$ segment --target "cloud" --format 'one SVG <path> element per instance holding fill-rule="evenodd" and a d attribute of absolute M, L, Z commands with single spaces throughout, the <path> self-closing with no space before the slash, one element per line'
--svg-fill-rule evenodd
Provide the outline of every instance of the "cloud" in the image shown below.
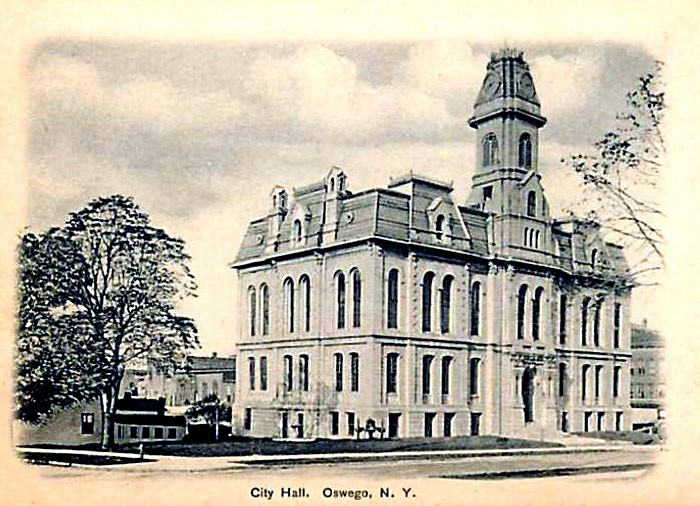
<path fill-rule="evenodd" d="M 419 44 L 412 47 L 409 51 L 407 59 L 399 64 L 395 78 L 396 82 L 420 91 L 430 96 L 452 101 L 456 100 L 470 102 L 474 101 L 483 78 L 488 55 L 474 53 L 472 47 L 468 42 L 459 40 L 439 40 Z"/>
<path fill-rule="evenodd" d="M 546 114 L 553 116 L 584 110 L 590 107 L 597 90 L 603 68 L 602 58 L 592 50 L 583 50 L 557 57 L 547 54 L 535 57 L 530 64 L 539 98 L 543 105 L 543 109 Z"/>

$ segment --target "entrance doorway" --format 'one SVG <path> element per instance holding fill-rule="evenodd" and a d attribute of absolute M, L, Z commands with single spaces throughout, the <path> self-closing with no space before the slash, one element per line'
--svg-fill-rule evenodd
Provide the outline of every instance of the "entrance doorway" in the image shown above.
<path fill-rule="evenodd" d="M 534 421 L 534 408 L 533 404 L 534 388 L 534 379 L 536 372 L 535 367 L 527 367 L 523 373 L 522 386 L 522 394 L 524 417 L 524 423 L 530 423 Z"/>
<path fill-rule="evenodd" d="M 401 413 L 389 413 L 388 418 L 388 438 L 395 438 L 399 437 L 399 431 L 400 419 Z"/>

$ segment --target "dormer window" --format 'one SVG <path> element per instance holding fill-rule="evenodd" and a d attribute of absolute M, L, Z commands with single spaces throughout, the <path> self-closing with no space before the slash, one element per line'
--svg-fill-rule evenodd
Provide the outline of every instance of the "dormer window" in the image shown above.
<path fill-rule="evenodd" d="M 442 242 L 443 239 L 444 229 L 445 216 L 441 214 L 437 216 L 435 224 L 435 230 L 436 238 L 438 242 Z"/>
<path fill-rule="evenodd" d="M 527 199 L 527 216 L 534 217 L 536 216 L 536 192 L 531 190 L 528 194 Z"/>
<path fill-rule="evenodd" d="M 293 239 L 296 244 L 300 244 L 303 240 L 303 233 L 301 220 L 297 219 L 296 219 L 293 224 Z"/>
<path fill-rule="evenodd" d="M 482 161 L 483 167 L 491 166 L 499 163 L 499 151 L 498 140 L 495 134 L 491 133 L 484 138 L 483 142 L 483 146 Z"/>
<path fill-rule="evenodd" d="M 525 133 L 520 136 L 519 143 L 519 166 L 527 169 L 531 168 L 532 164 L 532 143 L 530 135 L 527 133 Z"/>

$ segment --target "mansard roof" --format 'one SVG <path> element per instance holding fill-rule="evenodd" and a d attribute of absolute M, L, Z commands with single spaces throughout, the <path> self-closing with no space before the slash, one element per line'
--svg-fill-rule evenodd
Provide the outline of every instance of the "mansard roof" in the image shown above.
<path fill-rule="evenodd" d="M 489 230 L 492 214 L 478 206 L 457 205 L 452 195 L 453 184 L 410 173 L 390 180 L 387 188 L 373 188 L 354 193 L 346 190 L 331 197 L 324 180 L 293 189 L 288 206 L 281 215 L 274 213 L 250 222 L 233 265 L 237 267 L 283 255 L 304 254 L 329 246 L 336 247 L 359 240 L 384 240 L 466 254 L 489 260 L 495 258 L 489 242 Z M 546 265 L 568 272 L 586 275 L 622 273 L 628 271 L 621 247 L 600 240 L 599 227 L 587 220 L 570 217 L 550 222 L 555 255 Z M 324 240 L 324 222 L 330 198 L 337 207 L 337 227 L 332 242 Z M 447 227 L 445 231 L 446 240 L 436 241 L 435 224 L 430 221 L 442 213 Z M 293 222 L 301 219 L 304 239 L 300 245 L 293 240 Z M 601 255 L 597 266 L 592 265 L 589 248 L 593 243 Z M 272 228 L 268 224 L 273 219 L 281 219 L 276 237 L 270 237 Z M 325 224 L 326 228 L 334 226 L 331 222 Z"/>

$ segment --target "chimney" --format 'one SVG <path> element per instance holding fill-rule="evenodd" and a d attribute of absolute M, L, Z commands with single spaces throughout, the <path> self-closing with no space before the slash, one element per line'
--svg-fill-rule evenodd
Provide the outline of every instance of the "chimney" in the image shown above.
<path fill-rule="evenodd" d="M 217 352 L 213 351 L 215 352 L 212 352 L 212 357 L 210 358 L 217 358 Z"/>

